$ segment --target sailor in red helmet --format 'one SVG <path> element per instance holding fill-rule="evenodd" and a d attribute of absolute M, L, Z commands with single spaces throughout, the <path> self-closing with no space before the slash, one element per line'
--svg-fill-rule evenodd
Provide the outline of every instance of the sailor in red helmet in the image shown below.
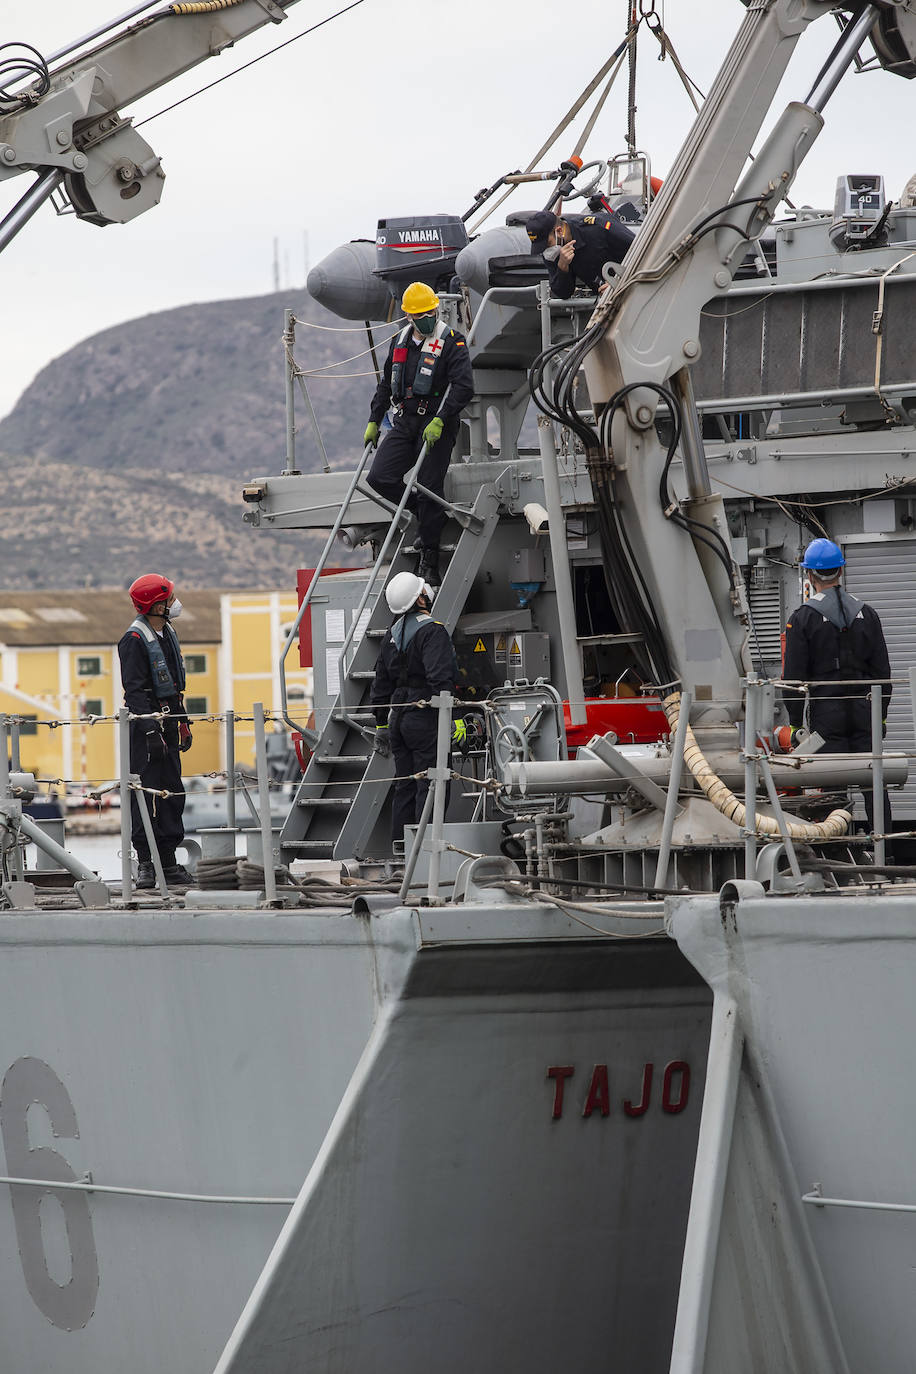
<path fill-rule="evenodd" d="M 187 885 L 193 880 L 188 872 L 176 859 L 176 850 L 184 839 L 183 814 L 185 797 L 179 755 L 191 746 L 191 733 L 184 711 L 185 670 L 179 643 L 171 622 L 179 617 L 182 607 L 175 594 L 174 582 L 160 574 L 146 574 L 134 580 L 128 592 L 138 613 L 118 645 L 125 704 L 136 719 L 130 721 L 130 768 L 151 791 L 145 795 L 166 881 L 171 886 Z M 156 881 L 150 848 L 135 793 L 131 794 L 132 843 L 139 861 L 138 888 L 154 888 Z M 161 712 L 162 720 L 153 718 Z"/>

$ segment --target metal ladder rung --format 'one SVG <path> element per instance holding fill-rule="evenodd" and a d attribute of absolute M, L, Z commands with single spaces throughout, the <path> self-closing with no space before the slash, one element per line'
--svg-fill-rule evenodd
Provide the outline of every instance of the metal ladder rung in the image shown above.
<path fill-rule="evenodd" d="M 374 670 L 352 670 L 348 671 L 347 676 L 348 680 L 355 681 L 373 681 L 376 675 L 376 671 Z"/>
<path fill-rule="evenodd" d="M 377 723 L 375 713 L 368 711 L 354 711 L 346 714 L 339 712 L 335 712 L 332 717 L 335 722 L 346 723 L 354 722 L 359 723 Z"/>
<path fill-rule="evenodd" d="M 303 808 L 315 807 L 330 808 L 349 808 L 352 802 L 352 797 L 325 797 L 306 798 L 299 798 L 298 805 Z"/>
<path fill-rule="evenodd" d="M 321 754 L 316 756 L 316 762 L 325 765 L 336 765 L 359 764 L 363 765 L 369 762 L 370 755 L 366 754 L 344 755 Z"/>
<path fill-rule="evenodd" d="M 310 852 L 323 851 L 321 856 L 332 857 L 333 841 L 329 840 L 285 840 L 283 844 L 283 850 Z"/>

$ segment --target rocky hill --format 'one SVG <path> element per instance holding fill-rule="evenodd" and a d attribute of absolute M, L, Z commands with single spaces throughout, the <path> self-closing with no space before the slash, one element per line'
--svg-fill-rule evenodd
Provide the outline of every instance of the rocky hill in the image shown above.
<path fill-rule="evenodd" d="M 67 352 L 41 372 L 0 427 L 0 464 L 6 499 L 6 518 L 0 528 L 0 549 L 5 587 L 121 586 L 142 567 L 162 567 L 187 586 L 292 586 L 296 567 L 313 561 L 324 540 L 294 532 L 255 532 L 242 522 L 241 483 L 250 478 L 279 472 L 285 464 L 286 438 L 282 336 L 284 307 L 291 306 L 298 317 L 296 356 L 300 366 L 317 370 L 368 348 L 364 330 L 342 331 L 343 323 L 299 292 L 189 306 L 151 315 L 99 333 Z M 331 466 L 347 466 L 359 451 L 375 375 L 308 382 Z M 303 471 L 320 469 L 319 453 L 301 400 L 297 394 L 297 460 Z M 372 373 L 371 358 L 361 358 L 338 369 L 345 373 Z"/>

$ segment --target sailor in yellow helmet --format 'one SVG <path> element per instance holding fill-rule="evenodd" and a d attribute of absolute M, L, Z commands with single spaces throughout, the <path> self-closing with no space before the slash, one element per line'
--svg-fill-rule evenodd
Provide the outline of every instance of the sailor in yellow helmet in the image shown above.
<path fill-rule="evenodd" d="M 443 495 L 445 477 L 458 431 L 460 412 L 473 396 L 473 376 L 465 338 L 438 318 L 439 297 L 424 282 L 414 282 L 404 292 L 400 306 L 409 323 L 393 337 L 382 376 L 372 401 L 363 443 L 378 445 L 381 423 L 390 405 L 393 409 L 393 424 L 374 457 L 368 478 L 369 484 L 388 501 L 397 504 L 403 495 L 403 479 L 415 463 L 424 442 L 428 450 L 417 480 L 437 496 Z M 439 584 L 439 540 L 447 517 L 444 509 L 421 493 L 412 493 L 406 504 L 418 520 L 418 576 L 432 584 Z"/>

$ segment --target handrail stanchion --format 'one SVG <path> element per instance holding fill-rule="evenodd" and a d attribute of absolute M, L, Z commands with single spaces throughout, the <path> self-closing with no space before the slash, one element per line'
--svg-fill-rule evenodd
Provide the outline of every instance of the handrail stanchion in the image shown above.
<path fill-rule="evenodd" d="M 225 717 L 226 737 L 227 811 L 227 829 L 236 830 L 235 761 L 235 750 L 234 731 L 235 715 L 234 710 L 228 710 Z"/>
<path fill-rule="evenodd" d="M 8 740 L 8 733 L 9 719 L 7 713 L 0 713 L 0 797 L 7 800 L 10 796 L 10 778 Z"/>
<path fill-rule="evenodd" d="M 16 772 L 21 771 L 20 727 L 20 719 L 17 717 L 11 717 L 9 722 L 10 726 L 10 763 L 12 770 Z"/>
<path fill-rule="evenodd" d="M 870 691 L 871 707 L 872 779 L 873 811 L 872 817 L 875 865 L 879 866 L 885 863 L 886 842 L 884 838 L 886 822 L 884 799 L 883 734 L 883 690 L 880 684 L 872 683 Z"/>
<path fill-rule="evenodd" d="M 437 750 L 436 767 L 428 772 L 435 790 L 432 812 L 432 832 L 426 847 L 430 855 L 427 894 L 430 903 L 438 902 L 441 856 L 444 849 L 443 828 L 449 772 L 448 765 L 452 722 L 453 695 L 448 692 L 441 692 L 430 700 L 438 709 Z"/>
<path fill-rule="evenodd" d="M 121 805 L 120 828 L 121 826 L 122 900 L 129 903 L 132 899 L 131 826 L 131 817 L 129 775 L 130 738 L 129 723 L 129 710 L 125 707 L 121 707 L 118 712 L 119 748 L 119 786 Z"/>
<path fill-rule="evenodd" d="M 293 349 L 295 342 L 295 322 L 292 308 L 286 308 L 285 312 L 283 340 L 286 358 L 285 378 L 286 426 L 286 465 L 283 475 L 293 475 L 297 473 L 295 451 L 295 396 L 294 387 L 295 365 L 293 357 Z"/>
<path fill-rule="evenodd" d="M 759 768 L 776 821 L 793 876 L 800 885 L 802 881 L 802 874 L 784 810 L 780 801 L 766 752 L 762 751 L 759 761 Z"/>
<path fill-rule="evenodd" d="M 756 879 L 756 801 L 757 779 L 756 753 L 757 713 L 756 679 L 749 677 L 746 682 L 745 729 L 744 749 L 745 759 L 745 880 L 752 881 Z"/>
<path fill-rule="evenodd" d="M 0 713 L 0 797 L 7 799 L 11 798 L 9 741 L 10 731 L 10 717 L 5 713 Z M 10 832 L 12 845 L 12 861 L 17 880 L 22 881 L 24 877 L 22 858 L 14 821 L 7 818 L 5 822 Z"/>
<path fill-rule="evenodd" d="M 431 785 L 427 792 L 409 855 L 406 860 L 404 876 L 399 892 L 399 900 L 406 901 L 409 889 L 417 863 L 429 821 L 435 795 L 435 788 Z"/>
<path fill-rule="evenodd" d="M 142 781 L 139 774 L 130 774 L 130 781 L 134 788 L 142 824 L 150 851 L 151 861 L 153 865 L 160 894 L 163 900 L 168 900 L 169 896 L 168 886 L 164 876 L 164 872 L 156 838 L 153 828 L 146 796 L 142 788 Z"/>
<path fill-rule="evenodd" d="M 277 891 L 274 864 L 273 841 L 269 794 L 264 713 L 263 703 L 255 702 L 253 707 L 256 763 L 258 785 L 262 856 L 265 885 L 265 898 L 271 906 L 277 902 Z"/>

